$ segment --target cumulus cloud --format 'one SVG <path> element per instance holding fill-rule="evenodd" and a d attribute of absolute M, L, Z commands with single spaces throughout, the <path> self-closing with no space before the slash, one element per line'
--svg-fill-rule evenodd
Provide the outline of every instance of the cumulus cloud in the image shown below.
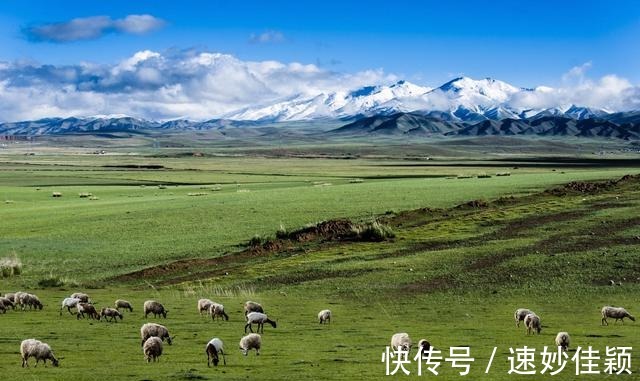
<path fill-rule="evenodd" d="M 249 43 L 277 43 L 285 41 L 285 37 L 283 33 L 275 30 L 267 30 L 262 33 L 258 34 L 251 34 L 249 37 Z"/>
<path fill-rule="evenodd" d="M 592 62 L 588 61 L 581 65 L 575 66 L 562 76 L 562 81 L 565 83 L 577 82 L 579 83 L 585 81 L 585 76 L 587 72 L 592 66 Z"/>
<path fill-rule="evenodd" d="M 113 19 L 108 16 L 96 16 L 81 18 L 77 18 L 64 22 L 40 24 L 23 28 L 23 32 L 29 40 L 40 42 L 47 42 L 62 43 L 83 40 L 97 39 L 109 33 L 118 33 L 143 34 L 163 27 L 165 24 L 164 20 L 155 17 L 147 14 L 141 15 L 129 15 L 121 19 Z"/>
<path fill-rule="evenodd" d="M 323 92 L 347 91 L 367 85 L 388 83 L 398 79 L 379 70 L 370 70 L 354 73 L 341 73 L 324 70 L 313 64 L 285 63 L 274 61 L 243 61 L 231 55 L 217 53 L 189 51 L 162 53 L 146 50 L 135 54 L 112 65 L 85 63 L 73 65 L 51 65 L 28 62 L 0 62 L 0 118 L 6 121 L 13 121 L 55 116 L 79 116 L 123 114 L 150 119 L 167 119 L 183 117 L 202 120 L 221 116 L 243 108 L 301 96 L 313 96 Z"/>
<path fill-rule="evenodd" d="M 20 61 L 12 62 L 0 62 L 0 121 L 30 120 L 45 117 L 60 117 L 123 114 L 146 119 L 163 119 L 186 118 L 200 120 L 221 117 L 249 108 L 269 105 L 287 100 L 313 97 L 334 92 L 350 92 L 361 87 L 395 83 L 399 78 L 380 69 L 350 73 L 336 72 L 311 64 L 270 61 L 243 61 L 231 55 L 202 51 L 173 51 L 162 53 L 144 49 L 114 64 L 99 64 L 84 62 L 72 65 L 54 65 Z M 571 69 L 580 81 L 566 81 L 556 88 L 539 86 L 532 90 L 517 91 L 508 99 L 495 101 L 516 109 L 540 109 L 569 106 L 573 104 L 616 111 L 640 109 L 640 88 L 620 76 L 610 75 L 595 79 L 587 77 L 585 67 L 582 72 Z M 401 100 L 406 108 L 448 110 L 453 100 L 441 92 L 435 92 L 416 100 L 406 97 Z"/>
<path fill-rule="evenodd" d="M 640 104 L 640 88 L 631 84 L 627 79 L 614 75 L 606 75 L 597 79 L 588 78 L 586 74 L 592 65 L 590 61 L 582 65 L 573 67 L 566 73 L 562 75 L 562 85 L 556 88 L 540 86 L 530 91 L 522 91 L 513 95 L 508 104 L 523 109 L 527 108 L 540 109 L 558 107 L 563 108 L 574 105 L 604 109 L 610 111 L 636 110 Z"/>

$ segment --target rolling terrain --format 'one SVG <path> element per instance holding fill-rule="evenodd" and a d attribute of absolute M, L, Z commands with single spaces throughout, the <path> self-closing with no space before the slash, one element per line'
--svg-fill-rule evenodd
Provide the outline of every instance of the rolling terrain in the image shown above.
<path fill-rule="evenodd" d="M 3 180 L 3 195 L 13 188 L 14 203 L 3 204 L 2 215 L 17 224 L 18 214 L 6 213 L 19 206 L 27 223 L 3 240 L 5 250 L 12 245 L 24 263 L 22 275 L 2 279 L 2 292 L 25 289 L 40 295 L 46 306 L 42 311 L 9 311 L 0 318 L 9 329 L 0 335 L 0 360 L 20 373 L 40 380 L 96 380 L 109 376 L 125 380 L 245 379 L 259 370 L 263 379 L 384 379 L 384 364 L 379 361 L 392 333 L 407 332 L 416 340 L 425 337 L 441 351 L 453 346 L 469 346 L 474 360 L 469 377 L 507 380 L 509 347 L 552 345 L 557 331 L 565 330 L 572 334 L 571 357 L 576 347 L 590 345 L 604 353 L 605 346 L 624 345 L 638 347 L 637 323 L 600 326 L 599 308 L 605 304 L 624 305 L 637 315 L 639 208 L 638 176 L 622 176 L 619 173 L 637 173 L 631 169 L 530 169 L 529 174 L 482 178 L 468 177 L 479 168 L 455 168 L 461 175 L 454 178 L 440 177 L 336 183 L 336 175 L 344 170 L 353 176 L 360 167 L 319 166 L 327 177 L 315 180 L 333 185 L 280 185 L 279 176 L 263 174 L 263 185 L 250 185 L 239 180 L 259 175 L 225 173 L 242 185 L 230 192 L 222 181 L 222 190 L 212 192 L 215 205 L 233 203 L 238 229 L 249 221 L 237 213 L 245 209 L 259 211 L 264 241 L 250 247 L 248 230 L 231 238 L 237 248 L 217 255 L 210 245 L 208 251 L 177 260 L 163 254 L 160 246 L 143 250 L 152 254 L 145 261 L 131 266 L 132 258 L 123 254 L 160 238 L 121 239 L 138 231 L 153 229 L 153 223 L 170 227 L 168 254 L 183 247 L 191 252 L 199 240 L 223 243 L 215 229 L 203 229 L 201 238 L 178 239 L 195 226 L 166 225 L 177 218 L 181 225 L 189 220 L 186 217 L 208 206 L 199 201 L 212 196 L 187 196 L 184 192 L 211 192 L 188 185 L 170 186 L 165 175 L 146 168 L 97 170 L 93 163 L 67 163 L 62 169 L 59 157 L 54 170 L 44 163 L 14 163 Z M 351 186 L 383 209 L 395 205 L 396 209 L 350 216 L 356 220 L 369 221 L 373 218 L 393 230 L 393 236 L 380 241 L 341 239 L 339 220 L 306 227 L 287 223 L 285 233 L 276 238 L 277 225 L 264 221 L 268 205 L 259 199 L 259 209 L 246 201 L 234 203 L 233 198 L 261 194 L 273 201 L 274 194 L 268 189 L 289 194 L 315 189 L 303 209 L 317 217 L 309 201 L 328 190 L 347 195 Z M 115 323 L 78 320 L 65 312 L 58 316 L 58 302 L 76 290 L 88 291 L 98 307 L 109 305 L 118 297 L 134 302 L 134 313 L 125 313 L 124 321 Z M 241 311 L 245 299 L 264 303 L 267 313 L 278 322 L 278 329 L 266 326 L 261 356 L 243 357 L 235 347 L 244 330 Z M 160 363 L 144 363 L 137 331 L 144 321 L 156 321 L 166 325 L 175 337 L 173 346 L 166 345 Z M 51 344 L 62 365 L 59 367 L 20 369 L 18 348 L 20 339 L 35 336 Z M 515 328 L 512 312 L 519 307 L 529 307 L 541 316 L 543 327 L 541 335 L 527 336 L 523 328 Z M 212 336 L 225 341 L 228 365 L 207 369 L 204 345 Z M 223 303 L 230 317 L 229 322 L 215 321 L 196 312 L 196 302 L 202 296 Z M 169 310 L 168 319 L 142 319 L 141 305 L 147 299 L 161 300 Z M 112 223 L 120 232 L 120 241 L 126 241 L 127 249 L 120 252 L 115 238 L 106 242 L 102 251 L 85 243 L 100 242 L 110 236 L 99 230 L 92 232 L 91 219 L 106 229 Z M 371 194 L 394 194 L 393 200 L 405 199 L 414 180 L 421 196 L 406 204 L 389 204 Z M 63 189 L 63 198 L 51 200 L 45 182 L 56 180 L 77 182 Z M 188 172 L 171 173 L 173 179 L 184 183 L 202 181 L 210 175 Z M 329 307 L 335 313 L 331 325 L 318 325 L 315 316 L 318 310 Z M 439 379 L 460 379 L 456 370 L 443 363 Z M 87 188 L 100 197 L 98 201 L 77 198 L 74 192 Z M 314 171 L 306 165 L 287 164 L 289 173 Z M 576 379 L 570 364 L 556 378 L 562 380 Z M 498 352 L 488 376 L 483 373 L 494 346 Z M 159 207 L 155 219 L 145 221 L 150 209 L 145 199 Z M 73 232 L 61 241 L 60 250 L 41 255 L 50 246 L 55 248 L 65 230 Z M 28 217 L 32 213 L 53 222 L 43 226 Z M 165 220 L 158 217 L 171 212 L 172 205 L 183 214 Z M 224 166 L 249 168 L 248 162 L 226 161 Z M 390 167 L 397 171 L 425 171 L 424 167 Z M 163 163 L 194 167 L 193 159 Z M 342 207 L 327 218 L 350 217 Z M 31 238 L 16 246 L 19 230 Z M 632 372 L 636 373 L 639 359 L 635 351 L 632 356 Z M 427 169 L 446 176 L 452 167 Z M 573 181 L 575 179 L 610 179 L 596 182 Z M 416 363 L 407 366 L 415 378 Z M 37 250 L 28 242 L 42 240 Z M 156 186 L 158 180 L 168 185 L 165 190 Z M 45 257 L 58 259 L 40 264 Z M 216 199 L 227 191 L 229 198 Z M 372 186 L 367 192 L 356 187 Z"/>

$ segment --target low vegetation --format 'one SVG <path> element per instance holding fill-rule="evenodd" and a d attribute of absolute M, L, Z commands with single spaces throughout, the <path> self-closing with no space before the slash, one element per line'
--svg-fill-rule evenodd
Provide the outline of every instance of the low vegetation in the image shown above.
<path fill-rule="evenodd" d="M 232 160 L 192 171 L 192 158 L 161 158 L 163 169 L 128 171 L 119 167 L 97 170 L 94 162 L 79 161 L 83 175 L 48 165 L 60 158 L 39 158 L 38 164 L 3 164 L 12 171 L 0 171 L 2 197 L 16 202 L 0 206 L 0 248 L 25 263 L 19 275 L 1 279 L 3 292 L 21 290 L 37 294 L 44 305 L 43 310 L 8 311 L 0 316 L 5 332 L 0 339 L 0 364 L 22 377 L 41 380 L 96 379 L 141 380 L 222 379 L 241 380 L 259 373 L 262 380 L 301 379 L 386 379 L 380 357 L 395 332 L 406 332 L 414 339 L 426 338 L 434 347 L 469 346 L 474 359 L 469 376 L 473 379 L 513 380 L 508 371 L 509 347 L 553 347 L 558 331 L 571 334 L 570 357 L 577 347 L 640 346 L 637 323 L 602 325 L 601 308 L 606 305 L 623 306 L 638 317 L 637 296 L 640 289 L 639 217 L 640 185 L 636 168 L 563 168 L 564 174 L 544 168 L 511 169 L 511 175 L 481 179 L 471 178 L 481 172 L 496 174 L 496 167 L 384 167 L 388 162 L 348 160 L 326 163 L 321 160 L 251 161 L 239 164 Z M 117 324 L 59 314 L 60 302 L 71 293 L 91 289 L 91 297 L 101 309 L 120 297 L 132 302 L 134 312 L 125 311 Z M 243 356 L 237 346 L 244 333 L 244 301 L 259 301 L 279 328 L 264 330 L 260 355 Z M 165 345 L 159 363 L 146 364 L 140 343 L 140 326 L 158 320 L 175 336 L 172 345 Z M 61 367 L 20 368 L 19 341 L 33 337 L 52 345 Z M 524 327 L 515 328 L 512 312 L 522 306 L 537 312 L 542 321 L 542 333 L 528 336 Z M 204 347 L 214 336 L 224 340 L 227 366 L 208 367 Z M 213 320 L 196 312 L 196 301 L 205 297 L 224 305 L 229 321 Z M 145 300 L 158 300 L 170 311 L 166 318 L 142 318 Z M 85 191 L 100 195 L 100 202 L 90 203 L 75 196 L 52 200 L 51 189 L 73 195 Z M 458 373 L 443 363 L 438 380 L 460 380 Z M 222 189 L 197 199 L 188 195 L 218 183 Z M 318 311 L 331 309 L 331 324 L 318 324 Z M 498 350 L 489 377 L 483 373 L 494 347 Z M 553 377 L 559 380 L 576 379 L 570 368 Z M 117 158 L 118 164 L 131 165 L 128 158 Z M 311 187 L 314 180 L 332 186 Z M 469 179 L 449 181 L 459 173 Z M 161 182 L 170 192 L 157 189 Z"/>

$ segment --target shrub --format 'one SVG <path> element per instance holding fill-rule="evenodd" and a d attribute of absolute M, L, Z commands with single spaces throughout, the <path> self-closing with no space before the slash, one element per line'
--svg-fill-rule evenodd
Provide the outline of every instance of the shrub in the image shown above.
<path fill-rule="evenodd" d="M 253 247 L 257 247 L 262 245 L 266 240 L 262 237 L 261 236 L 256 234 L 249 240 L 249 246 Z"/>
<path fill-rule="evenodd" d="M 288 232 L 285 227 L 281 224 L 277 230 L 276 233 L 276 238 L 281 239 L 287 239 L 289 236 Z"/>
<path fill-rule="evenodd" d="M 491 178 L 491 175 L 485 174 L 484 173 L 482 174 L 477 175 L 477 178 Z"/>
<path fill-rule="evenodd" d="M 43 288 L 51 288 L 60 287 L 64 285 L 64 282 L 58 277 L 51 277 L 49 278 L 45 278 L 38 281 L 38 286 L 39 286 Z"/>
<path fill-rule="evenodd" d="M 395 237 L 395 234 L 391 228 L 387 225 L 381 223 L 376 221 L 371 222 L 353 226 L 352 231 L 355 239 L 366 241 L 371 241 L 375 242 L 382 241 Z"/>

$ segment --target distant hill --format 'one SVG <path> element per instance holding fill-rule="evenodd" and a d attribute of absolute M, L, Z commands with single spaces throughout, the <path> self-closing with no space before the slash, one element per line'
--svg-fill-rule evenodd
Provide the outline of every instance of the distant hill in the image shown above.
<path fill-rule="evenodd" d="M 457 136 L 471 137 L 476 136 L 559 136 L 596 138 L 600 137 L 630 140 L 640 139 L 640 113 L 632 115 L 616 115 L 609 120 L 596 117 L 585 119 L 574 119 L 563 116 L 538 116 L 522 119 L 507 118 L 498 120 L 485 120 L 475 123 L 447 120 L 417 113 L 395 113 L 397 114 L 367 117 L 345 125 L 327 133 L 334 135 L 359 137 L 370 135 L 390 135 Z"/>
<path fill-rule="evenodd" d="M 543 112 L 527 118 L 507 117 L 499 119 L 487 119 L 479 114 L 466 113 L 464 119 L 449 112 L 432 111 L 428 112 L 406 112 L 386 113 L 369 116 L 362 115 L 339 119 L 317 119 L 306 121 L 280 122 L 220 119 L 197 121 L 182 119 L 161 122 L 144 120 L 125 116 L 82 118 L 48 118 L 39 120 L 0 124 L 0 135 L 27 135 L 110 134 L 123 132 L 133 134 L 168 134 L 187 131 L 214 131 L 216 136 L 241 139 L 247 137 L 281 138 L 309 136 L 318 139 L 329 136 L 339 137 L 400 136 L 420 138 L 439 137 L 510 136 L 528 136 L 602 138 L 636 140 L 640 139 L 640 112 L 601 114 L 587 118 L 573 118 L 561 113 Z M 579 116 L 585 116 L 588 111 L 580 110 Z M 494 110 L 497 114 L 503 111 Z"/>

